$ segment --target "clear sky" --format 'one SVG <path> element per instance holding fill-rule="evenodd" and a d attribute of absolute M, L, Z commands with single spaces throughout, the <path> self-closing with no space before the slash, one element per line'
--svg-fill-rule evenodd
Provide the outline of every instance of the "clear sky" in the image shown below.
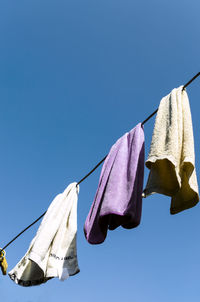
<path fill-rule="evenodd" d="M 200 2 L 196 0 L 154 0 L 150 1 L 138 0 L 103 0 L 99 1 L 85 0 L 20 0 L 16 1 L 2 0 L 0 6 L 0 181 L 1 227 L 0 246 L 4 246 L 10 239 L 45 211 L 56 194 L 62 192 L 69 183 L 80 180 L 93 166 L 105 156 L 114 142 L 157 108 L 161 98 L 167 94 L 174 88 L 185 83 L 200 70 L 199 50 L 200 46 Z M 102 245 L 93 246 L 88 244 L 83 233 L 83 226 L 95 194 L 101 167 L 96 172 L 81 184 L 78 205 L 78 235 L 77 242 L 80 273 L 64 282 L 54 279 L 39 287 L 24 288 L 17 285 L 8 277 L 0 276 L 1 302 L 52 302 L 56 301 L 91 302 L 109 301 L 144 302 L 200 302 L 200 240 L 199 236 L 200 222 L 200 205 L 173 216 L 169 214 L 170 198 L 160 195 L 155 195 L 144 199 L 141 226 L 131 230 L 119 229 L 109 232 L 106 240 Z M 200 168 L 199 142 L 200 138 L 200 78 L 187 88 L 191 106 L 195 139 L 197 176 L 199 180 Z M 40 223 L 38 223 L 7 248 L 7 256 L 9 269 L 13 268 L 26 251 Z M 145 125 L 145 152 L 148 156 L 154 122 L 154 118 Z M 145 183 L 149 171 L 145 169 Z"/>

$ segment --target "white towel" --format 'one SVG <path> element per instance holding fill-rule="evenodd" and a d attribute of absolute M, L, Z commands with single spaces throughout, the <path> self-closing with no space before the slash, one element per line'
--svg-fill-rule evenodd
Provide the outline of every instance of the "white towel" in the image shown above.
<path fill-rule="evenodd" d="M 71 183 L 62 194 L 57 195 L 49 207 L 43 219 L 35 237 L 34 237 L 26 254 L 19 262 L 9 273 L 10 278 L 18 284 L 24 286 L 39 285 L 54 277 L 59 277 L 60 280 L 64 280 L 70 276 L 79 272 L 77 257 L 76 244 L 77 222 L 77 204 L 79 188 L 76 183 Z"/>
<path fill-rule="evenodd" d="M 191 115 L 189 101 L 186 91 L 181 87 L 172 90 L 170 94 L 163 98 L 160 103 L 155 123 L 150 151 L 146 164 L 150 171 L 146 187 L 144 191 L 143 197 L 153 193 L 158 193 L 167 195 L 172 197 L 170 213 L 175 214 L 179 212 L 192 207 L 196 205 L 199 200 L 198 186 L 197 182 L 195 165 L 194 141 Z"/>

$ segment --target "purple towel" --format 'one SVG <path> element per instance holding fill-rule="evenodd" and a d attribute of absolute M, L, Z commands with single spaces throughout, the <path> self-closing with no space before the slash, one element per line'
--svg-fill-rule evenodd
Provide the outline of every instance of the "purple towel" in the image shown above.
<path fill-rule="evenodd" d="M 106 237 L 108 229 L 113 230 L 121 225 L 125 228 L 129 229 L 138 226 L 141 218 L 143 181 L 144 171 L 144 132 L 141 123 L 140 123 L 128 133 L 124 134 L 112 147 L 103 165 L 95 198 L 85 222 L 84 230 L 87 241 L 92 244 L 98 244 L 103 242 Z"/>

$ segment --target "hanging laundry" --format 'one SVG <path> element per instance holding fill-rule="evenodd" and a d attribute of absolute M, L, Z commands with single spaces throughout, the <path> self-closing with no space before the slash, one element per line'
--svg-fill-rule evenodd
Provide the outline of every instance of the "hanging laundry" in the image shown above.
<path fill-rule="evenodd" d="M 76 274 L 80 271 L 78 266 L 76 246 L 77 220 L 77 203 L 79 187 L 76 183 L 71 183 L 62 194 L 57 195 L 49 207 L 43 219 L 35 237 L 34 237 L 26 254 L 19 262 L 9 273 L 10 278 L 18 284 L 24 286 L 38 285 L 45 282 L 54 277 L 58 277 L 60 280 L 64 280 L 71 276 Z"/>
<path fill-rule="evenodd" d="M 85 236 L 88 242 L 92 244 L 98 244 L 103 242 L 106 237 L 108 229 L 113 230 L 120 225 L 128 229 L 133 228 L 139 225 L 141 217 L 143 180 L 144 170 L 144 134 L 143 127 L 140 123 L 132 130 L 121 137 L 112 147 L 107 157 L 102 168 L 98 187 L 95 198 L 85 222 L 84 228 Z"/>
<path fill-rule="evenodd" d="M 145 165 L 150 169 L 150 171 L 146 187 L 144 191 L 144 197 L 148 196 L 149 194 L 158 193 L 171 196 L 171 204 L 170 213 L 175 214 L 196 205 L 199 200 L 198 186 L 197 182 L 195 166 L 195 161 L 194 144 L 192 123 L 189 100 L 186 92 L 181 85 L 180 87 L 172 90 L 170 94 L 163 98 L 160 103 L 155 123 L 150 151 Z"/>
<path fill-rule="evenodd" d="M 6 252 L 0 248 L 0 263 L 2 274 L 5 275 L 7 274 L 7 270 L 8 266 L 7 261 L 5 255 L 6 257 Z"/>

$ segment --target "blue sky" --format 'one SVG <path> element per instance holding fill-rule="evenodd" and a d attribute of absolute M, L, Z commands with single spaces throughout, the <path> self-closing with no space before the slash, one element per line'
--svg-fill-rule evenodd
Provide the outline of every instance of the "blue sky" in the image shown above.
<path fill-rule="evenodd" d="M 95 1 L 34 0 L 4 1 L 0 1 L 0 167 L 1 239 L 0 246 L 4 245 L 14 236 L 46 210 L 55 195 L 63 191 L 70 182 L 78 181 L 105 156 L 114 142 L 157 108 L 161 98 L 170 92 L 173 88 L 183 84 L 200 71 L 199 54 L 200 3 L 196 0 L 152 1 L 109 0 Z M 143 201 L 142 221 L 139 227 L 131 230 L 119 229 L 109 232 L 105 243 L 97 246 L 89 245 L 84 238 L 83 225 L 94 197 L 100 172 L 100 168 L 81 184 L 78 205 L 78 256 L 81 273 L 62 282 L 56 279 L 37 287 L 23 288 L 14 284 L 8 277 L 0 276 L 1 299 L 5 302 L 88 301 L 169 302 L 199 302 L 200 260 L 199 220 L 200 210 L 199 205 L 191 209 L 173 216 L 169 214 L 170 198 L 160 195 L 151 196 Z M 187 89 L 190 100 L 195 140 L 197 176 L 199 180 L 200 168 L 199 141 L 200 79 L 196 79 Z M 9 269 L 13 268 L 26 251 L 39 223 L 29 230 L 7 249 Z M 154 122 L 154 118 L 145 125 L 145 149 L 147 158 L 150 145 Z M 145 181 L 149 171 L 145 169 Z"/>

